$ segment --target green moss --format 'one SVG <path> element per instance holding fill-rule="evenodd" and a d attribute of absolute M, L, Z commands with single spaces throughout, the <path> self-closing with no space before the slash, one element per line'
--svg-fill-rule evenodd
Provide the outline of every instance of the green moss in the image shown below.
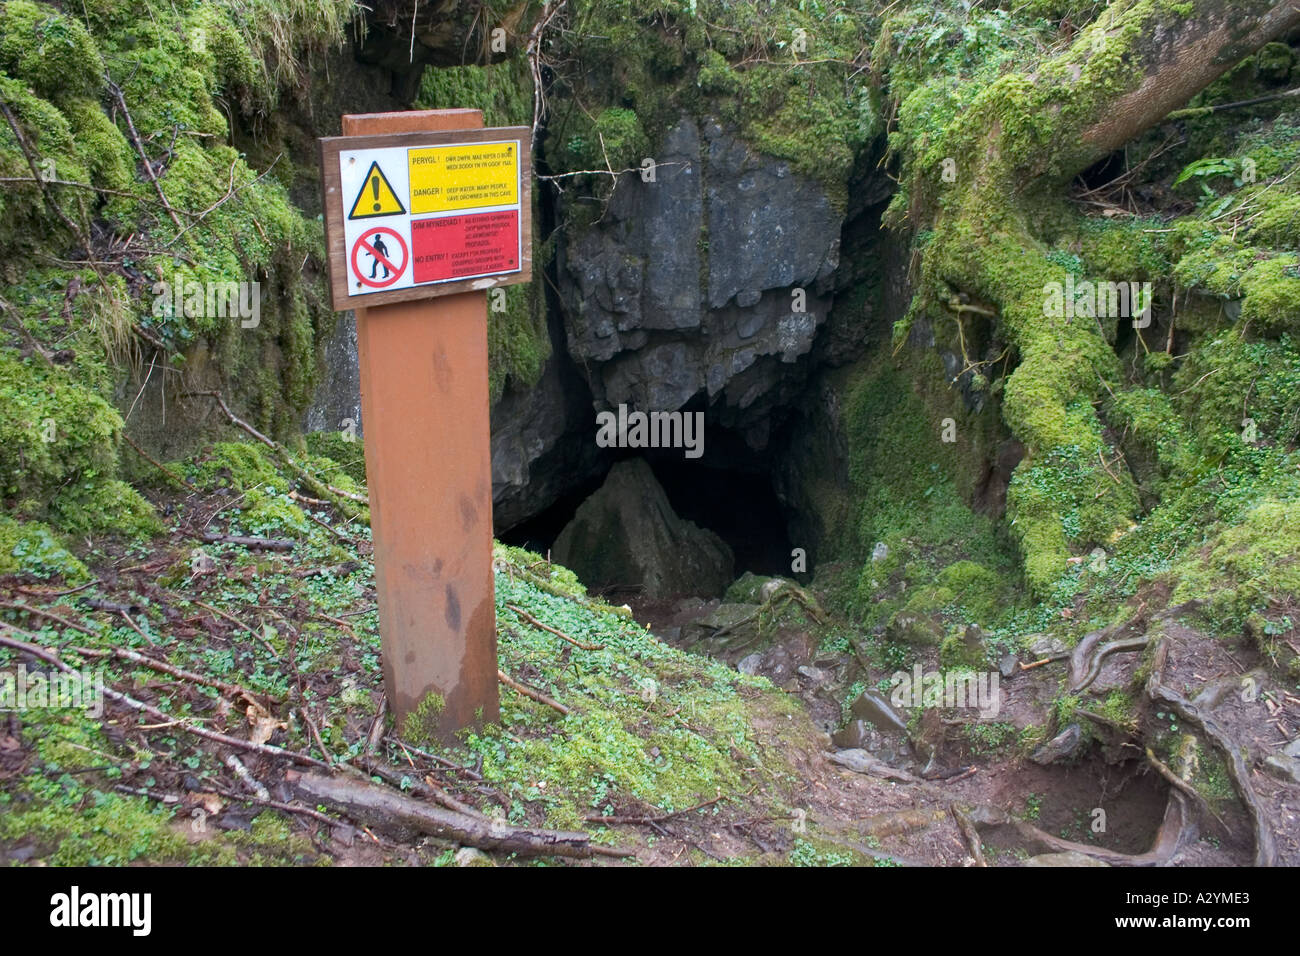
<path fill-rule="evenodd" d="M 8 0 L 0 9 L 0 70 L 10 75 L 24 77 L 37 95 L 51 99 L 89 94 L 99 89 L 105 65 L 94 42 L 80 20 L 63 14 L 51 5 L 19 0 Z"/>
<path fill-rule="evenodd" d="M 132 539 L 149 539 L 161 533 L 164 527 L 151 505 L 131 486 L 117 479 L 97 479 L 82 481 L 71 485 L 60 491 L 51 508 L 51 515 L 58 526 L 73 534 L 113 533 Z"/>
<path fill-rule="evenodd" d="M 1005 598 L 1005 583 L 998 575 L 976 562 L 965 560 L 948 565 L 938 576 L 937 583 L 952 592 L 955 600 L 962 605 L 976 621 L 982 620 L 987 622 L 996 616 Z"/>
<path fill-rule="evenodd" d="M 219 442 L 212 445 L 186 465 L 187 476 L 199 487 L 205 489 L 227 488 L 238 493 L 264 488 L 288 491 L 288 485 L 272 452 L 263 445 L 250 442 Z"/>
<path fill-rule="evenodd" d="M 1176 584 L 1170 603 L 1177 603 L 1198 598 L 1208 602 L 1204 613 L 1225 633 L 1240 633 L 1251 613 L 1268 607 L 1272 600 L 1286 600 L 1288 595 L 1300 594 L 1300 501 L 1264 500 L 1249 508 L 1238 523 L 1223 530 L 1212 542 L 1207 554 L 1193 554 L 1177 567 L 1174 576 Z"/>
<path fill-rule="evenodd" d="M 356 483 L 364 484 L 366 480 L 364 444 L 360 436 L 349 432 L 312 432 L 304 436 L 306 448 L 314 457 L 327 458 L 334 462 Z"/>
<path fill-rule="evenodd" d="M 440 735 L 439 721 L 446 704 L 443 695 L 429 691 L 414 709 L 407 714 L 402 729 L 401 736 L 410 742 L 420 745 L 436 742 Z"/>
<path fill-rule="evenodd" d="M 939 657 L 940 665 L 943 670 L 965 670 L 987 666 L 987 651 L 980 643 L 966 641 L 963 628 L 943 638 L 939 648 Z"/>
<path fill-rule="evenodd" d="M 60 538 L 47 526 L 38 522 L 19 522 L 6 515 L 0 515 L 0 574 L 23 573 L 44 579 L 57 576 L 71 583 L 80 583 L 90 577 L 83 564 L 69 552 Z"/>

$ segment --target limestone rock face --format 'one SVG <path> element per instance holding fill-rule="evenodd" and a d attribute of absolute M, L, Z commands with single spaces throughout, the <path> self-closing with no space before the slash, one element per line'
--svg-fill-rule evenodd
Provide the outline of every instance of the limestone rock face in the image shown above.
<path fill-rule="evenodd" d="M 734 560 L 731 550 L 719 536 L 677 516 L 660 485 L 644 460 L 634 459 L 615 463 L 603 485 L 579 507 L 571 522 L 562 530 L 553 547 L 553 559 L 574 571 L 589 589 L 615 585 L 640 585 L 646 597 L 655 598 L 689 594 L 719 594 L 732 581 Z"/>
<path fill-rule="evenodd" d="M 565 239 L 559 254 L 569 353 L 587 373 L 598 408 L 621 405 L 646 411 L 673 411 L 700 395 L 708 401 L 710 424 L 741 428 L 754 448 L 764 447 L 766 414 L 802 387 L 807 363 L 795 364 L 812 350 L 814 339 L 829 310 L 833 276 L 838 265 L 842 218 L 816 184 L 793 173 L 787 163 L 756 153 L 713 122 L 684 118 L 670 131 L 658 153 L 655 182 L 625 176 L 599 223 Z"/>

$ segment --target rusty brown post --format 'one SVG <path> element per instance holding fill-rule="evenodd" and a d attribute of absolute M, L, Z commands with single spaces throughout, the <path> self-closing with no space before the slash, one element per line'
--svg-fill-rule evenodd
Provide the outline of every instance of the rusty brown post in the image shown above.
<path fill-rule="evenodd" d="M 448 741 L 456 730 L 499 717 L 493 571 L 486 291 L 472 291 L 421 301 L 402 302 L 356 309 L 364 436 L 386 694 L 399 729 Z M 343 116 L 344 136 L 473 129 L 484 126 L 480 110 L 460 109 Z"/>

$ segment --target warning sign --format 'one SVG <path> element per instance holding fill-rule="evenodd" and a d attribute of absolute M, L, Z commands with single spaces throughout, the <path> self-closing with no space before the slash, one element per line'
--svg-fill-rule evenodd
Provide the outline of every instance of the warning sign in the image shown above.
<path fill-rule="evenodd" d="M 441 281 L 458 276 L 470 276 L 512 271 L 518 267 L 518 210 L 414 220 L 412 224 L 412 244 L 414 252 L 414 279 L 415 283 Z"/>
<path fill-rule="evenodd" d="M 518 152 L 514 143 L 487 143 L 411 150 L 409 158 L 412 212 L 417 214 L 460 210 L 488 206 L 511 205 L 518 202 Z"/>
<path fill-rule="evenodd" d="M 407 267 L 409 255 L 407 243 L 400 234 L 389 228 L 379 227 L 365 232 L 353 245 L 351 256 L 352 267 L 357 289 L 369 288 L 378 289 L 387 288 L 400 280 Z"/>
<path fill-rule="evenodd" d="M 353 203 L 348 218 L 353 220 L 405 214 L 405 208 L 380 168 L 378 162 L 372 162 L 366 175 L 365 180 Z"/>
<path fill-rule="evenodd" d="M 514 128 L 327 138 L 322 140 L 331 277 L 335 308 L 405 300 L 527 281 L 531 270 L 530 214 L 528 192 L 530 128 Z"/>

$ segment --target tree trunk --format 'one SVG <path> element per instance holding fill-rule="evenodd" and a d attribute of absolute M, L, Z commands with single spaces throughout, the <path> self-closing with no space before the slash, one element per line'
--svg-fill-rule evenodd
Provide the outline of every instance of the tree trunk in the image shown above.
<path fill-rule="evenodd" d="M 1007 74 L 990 85 L 930 143 L 918 143 L 910 160 L 913 217 L 923 223 L 925 209 L 933 212 L 933 236 L 922 259 L 921 284 L 912 312 L 943 322 L 945 304 L 955 289 L 996 305 L 998 336 L 1014 345 L 1021 361 L 1005 385 L 1003 419 L 1028 450 L 1008 494 L 1008 513 L 1022 548 L 1028 580 L 1039 596 L 1047 594 L 1065 569 L 1070 547 L 1106 539 L 1130 523 L 1139 505 L 1135 485 L 1126 471 L 1118 478 L 1106 467 L 1107 442 L 1091 400 L 1120 379 L 1117 359 L 1094 321 L 1050 315 L 1044 304 L 1044 290 L 1067 279 L 1065 270 L 1047 259 L 1039 232 L 1049 223 L 1069 223 L 1060 193 L 1074 176 L 1155 124 L 1253 51 L 1300 23 L 1300 0 L 1117 0 L 1065 50 L 1031 74 Z M 938 182 L 939 165 L 950 158 L 962 170 L 956 187 Z M 1089 530 L 1068 540 L 1061 518 L 1069 511 Z M 1049 468 L 1035 479 L 1033 471 L 1046 462 Z"/>

